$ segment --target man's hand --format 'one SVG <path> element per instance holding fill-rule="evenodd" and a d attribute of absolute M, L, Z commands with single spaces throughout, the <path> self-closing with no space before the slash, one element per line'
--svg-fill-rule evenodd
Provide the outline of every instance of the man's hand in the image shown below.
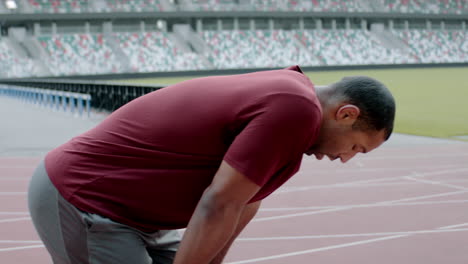
<path fill-rule="evenodd" d="M 252 208 L 258 208 L 259 203 L 251 207 L 247 206 L 248 201 L 257 193 L 260 187 L 245 176 L 223 161 L 211 184 L 204 192 L 197 206 L 185 232 L 179 249 L 175 258 L 174 264 L 209 264 L 220 253 L 222 249 L 227 249 L 234 238 L 240 231 L 238 227 L 245 226 L 247 222 L 243 212 L 248 212 L 252 213 Z M 221 255 L 221 260 L 225 253 Z"/>

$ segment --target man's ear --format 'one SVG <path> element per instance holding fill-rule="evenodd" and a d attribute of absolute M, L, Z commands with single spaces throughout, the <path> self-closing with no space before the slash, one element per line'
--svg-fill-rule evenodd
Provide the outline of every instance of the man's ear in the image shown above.
<path fill-rule="evenodd" d="M 338 108 L 337 112 L 336 113 L 336 120 L 345 124 L 352 125 L 356 121 L 360 114 L 360 109 L 356 106 L 351 104 L 347 104 Z"/>

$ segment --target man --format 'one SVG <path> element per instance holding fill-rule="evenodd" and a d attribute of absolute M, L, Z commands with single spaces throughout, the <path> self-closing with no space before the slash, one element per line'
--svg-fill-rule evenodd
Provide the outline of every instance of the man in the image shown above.
<path fill-rule="evenodd" d="M 366 77 L 349 77 L 329 86 L 315 88 L 297 65 L 286 69 L 227 76 L 200 78 L 173 85 L 138 98 L 117 110 L 96 127 L 51 151 L 36 171 L 30 184 L 29 203 L 32 218 L 38 233 L 55 263 L 141 263 L 212 264 L 221 263 L 231 244 L 257 211 L 261 201 L 298 171 L 303 154 L 315 155 L 318 160 L 326 157 L 346 162 L 359 152 L 367 153 L 381 145 L 392 134 L 395 111 L 394 99 L 386 87 L 376 80 Z M 176 229 L 187 227 L 180 244 Z"/>

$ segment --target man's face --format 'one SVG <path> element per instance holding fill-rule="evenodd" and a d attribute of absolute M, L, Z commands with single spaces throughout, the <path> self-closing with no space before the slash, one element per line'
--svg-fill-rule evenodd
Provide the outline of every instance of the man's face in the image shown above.
<path fill-rule="evenodd" d="M 378 131 L 366 131 L 350 128 L 352 127 L 328 127 L 323 130 L 317 142 L 306 154 L 310 155 L 314 154 L 319 161 L 326 156 L 331 160 L 339 159 L 344 163 L 348 161 L 358 153 L 367 153 L 380 146 L 384 141 L 384 130 Z"/>

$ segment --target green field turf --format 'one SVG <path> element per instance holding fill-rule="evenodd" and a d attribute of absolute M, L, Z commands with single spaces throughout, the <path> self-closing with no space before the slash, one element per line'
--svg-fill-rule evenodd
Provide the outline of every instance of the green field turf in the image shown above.
<path fill-rule="evenodd" d="M 365 70 L 342 71 L 310 72 L 306 73 L 313 82 L 318 85 L 325 85 L 336 81 L 345 76 L 358 75 L 367 75 L 375 78 L 387 85 L 394 95 L 397 103 L 397 111 L 395 127 L 395 131 L 400 133 L 445 138 L 468 135 L 468 67 L 459 67 L 457 68 L 441 68 L 407 69 Z M 167 84 L 176 83 L 193 77 L 161 78 L 129 80 L 125 82 L 140 83 Z"/>

